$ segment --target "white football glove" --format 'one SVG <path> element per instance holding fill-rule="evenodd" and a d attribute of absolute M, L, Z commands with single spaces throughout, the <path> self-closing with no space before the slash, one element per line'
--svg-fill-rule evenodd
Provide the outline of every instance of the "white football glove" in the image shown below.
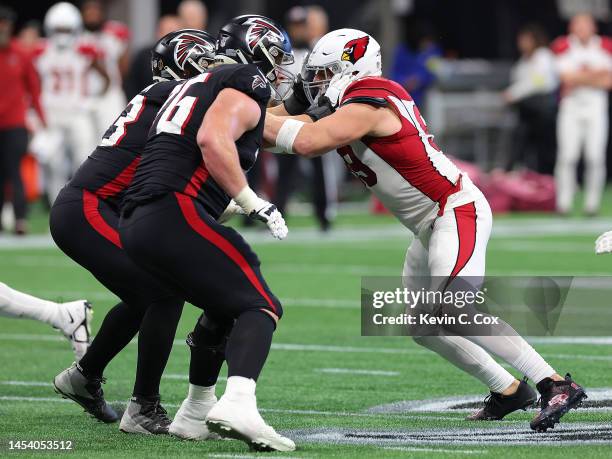
<path fill-rule="evenodd" d="M 604 233 L 598 237 L 595 243 L 595 250 L 596 254 L 612 253 L 612 230 Z"/>
<path fill-rule="evenodd" d="M 218 217 L 217 222 L 222 224 L 228 221 L 235 215 L 247 215 L 242 208 L 236 204 L 236 202 L 232 199 L 222 214 Z"/>
<path fill-rule="evenodd" d="M 333 108 L 337 108 L 343 94 L 347 87 L 353 80 L 352 75 L 346 75 L 342 76 L 339 74 L 333 77 L 330 82 L 329 86 L 326 91 L 325 95 L 329 100 Z"/>
<path fill-rule="evenodd" d="M 247 185 L 234 199 L 238 206 L 240 206 L 247 215 L 251 218 L 259 220 L 265 223 L 274 237 L 280 240 L 286 238 L 288 231 L 285 221 L 281 214 L 278 210 L 275 205 L 259 197 Z"/>

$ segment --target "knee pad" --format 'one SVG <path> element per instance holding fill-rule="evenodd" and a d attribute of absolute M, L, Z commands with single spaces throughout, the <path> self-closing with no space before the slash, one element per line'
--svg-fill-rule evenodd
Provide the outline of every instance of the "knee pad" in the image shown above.
<path fill-rule="evenodd" d="M 189 333 L 186 341 L 189 348 L 203 347 L 223 352 L 229 335 L 232 329 L 234 323 L 234 319 L 212 319 L 203 313 L 198 320 L 194 328 L 193 332 Z"/>

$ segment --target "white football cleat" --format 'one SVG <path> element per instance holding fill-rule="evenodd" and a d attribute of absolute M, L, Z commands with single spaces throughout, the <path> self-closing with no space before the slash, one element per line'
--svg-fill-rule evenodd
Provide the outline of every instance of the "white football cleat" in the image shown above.
<path fill-rule="evenodd" d="M 257 409 L 255 396 L 242 394 L 237 397 L 224 395 L 212 408 L 206 418 L 206 423 L 210 431 L 218 434 L 222 437 L 231 438 L 243 441 L 256 451 L 278 451 L 287 452 L 296 450 L 295 442 L 279 434 L 270 426 L 266 424 Z"/>
<path fill-rule="evenodd" d="M 612 231 L 607 231 L 609 232 L 604 233 L 598 237 L 595 243 L 595 248 L 596 254 L 612 253 Z"/>
<path fill-rule="evenodd" d="M 205 401 L 197 401 L 187 398 L 183 401 L 172 422 L 169 428 L 169 434 L 173 436 L 186 440 L 210 440 L 220 438 L 217 434 L 210 432 L 206 424 L 206 416 L 217 401 L 216 396 L 213 399 Z"/>
<path fill-rule="evenodd" d="M 58 304 L 65 323 L 61 326 L 60 330 L 71 343 L 75 356 L 77 362 L 84 356 L 90 343 L 90 325 L 93 313 L 91 305 L 88 301 L 84 300 Z"/>

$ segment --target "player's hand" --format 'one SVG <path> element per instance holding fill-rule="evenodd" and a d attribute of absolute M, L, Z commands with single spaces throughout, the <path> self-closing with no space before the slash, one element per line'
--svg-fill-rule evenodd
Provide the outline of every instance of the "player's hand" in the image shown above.
<path fill-rule="evenodd" d="M 334 76 L 331 80 L 328 88 L 325 93 L 325 97 L 329 100 L 330 103 L 333 108 L 337 108 L 343 94 L 349 84 L 353 81 L 351 75 L 347 75 L 341 76 L 340 74 Z"/>
<path fill-rule="evenodd" d="M 595 243 L 595 250 L 596 254 L 612 253 L 612 231 L 607 231 L 609 232 L 604 233 L 598 237 Z"/>
<path fill-rule="evenodd" d="M 303 114 L 310 105 L 310 103 L 306 95 L 301 74 L 298 74 L 292 86 L 292 93 L 288 98 L 282 102 L 288 114 L 292 116 Z"/>
<path fill-rule="evenodd" d="M 278 210 L 275 205 L 260 198 L 261 203 L 261 207 L 253 211 L 248 215 L 252 218 L 264 222 L 268 227 L 272 235 L 277 239 L 282 240 L 286 238 L 288 233 L 288 228 L 282 215 Z"/>
<path fill-rule="evenodd" d="M 218 217 L 217 222 L 222 224 L 228 221 L 235 215 L 246 215 L 245 211 L 232 199 L 222 214 Z"/>
<path fill-rule="evenodd" d="M 261 198 L 247 185 L 233 198 L 236 204 L 241 207 L 250 218 L 262 221 L 266 224 L 274 237 L 280 240 L 284 239 L 288 233 L 288 229 L 284 220 L 281 214 L 277 209 L 275 205 Z"/>
<path fill-rule="evenodd" d="M 321 119 L 334 113 L 335 111 L 335 107 L 327 97 L 324 95 L 318 98 L 317 102 L 308 108 L 305 113 L 307 115 L 315 122 Z"/>

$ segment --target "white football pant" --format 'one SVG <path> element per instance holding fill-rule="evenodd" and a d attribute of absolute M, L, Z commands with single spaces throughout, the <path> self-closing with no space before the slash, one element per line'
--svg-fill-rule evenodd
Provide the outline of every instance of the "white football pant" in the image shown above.
<path fill-rule="evenodd" d="M 585 168 L 584 185 L 585 192 L 584 212 L 596 213 L 599 209 L 606 178 L 606 149 L 609 125 L 607 103 L 591 103 L 580 106 L 570 101 L 561 101 L 557 122 L 557 133 L 558 147 L 555 171 L 555 176 L 557 199 L 557 210 L 564 213 L 569 212 L 572 208 L 576 185 L 577 164 L 584 149 Z"/>
<path fill-rule="evenodd" d="M 431 276 L 438 279 L 451 276 L 469 277 L 475 288 L 479 288 L 485 275 L 486 248 L 492 228 L 492 213 L 486 198 L 482 197 L 472 202 L 453 209 L 446 209 L 442 216 L 436 218 L 431 228 L 423 231 L 414 240 L 407 251 L 403 272 L 404 287 L 416 289 L 421 288 L 418 284 L 425 277 Z M 494 392 L 503 392 L 515 381 L 515 377 L 494 360 L 488 352 L 496 355 L 537 383 L 555 372 L 530 345 L 507 324 L 501 321 L 491 336 L 458 336 L 449 331 L 437 336 L 415 336 L 414 340 L 419 344 L 435 352 L 456 366 L 479 380 Z M 426 288 L 441 288 L 439 284 Z"/>

